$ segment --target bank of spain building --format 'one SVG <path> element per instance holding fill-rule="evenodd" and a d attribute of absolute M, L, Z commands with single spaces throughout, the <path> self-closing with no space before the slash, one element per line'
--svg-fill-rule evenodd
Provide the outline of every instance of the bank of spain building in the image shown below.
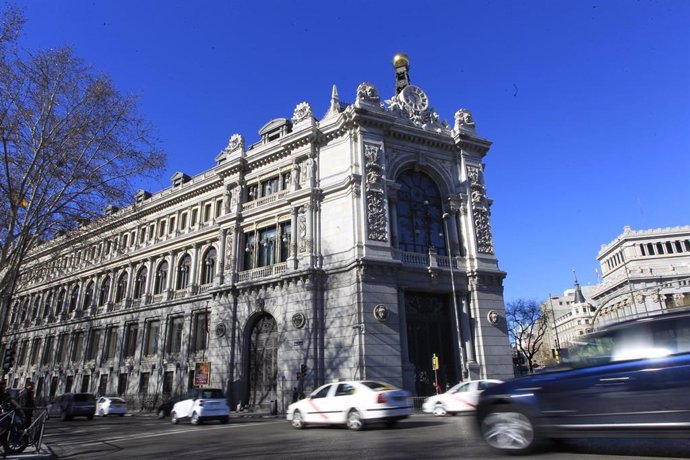
<path fill-rule="evenodd" d="M 38 246 L 30 255 L 4 321 L 3 348 L 16 350 L 16 360 L 5 377 L 14 387 L 31 378 L 36 383 L 38 396 L 48 399 L 63 392 L 78 391 L 129 396 L 179 394 L 198 384 L 225 389 L 232 405 L 261 406 L 273 401 L 289 401 L 295 392 L 307 392 L 322 383 L 340 379 L 377 379 L 392 383 L 421 396 L 433 393 L 435 380 L 443 387 L 468 378 L 512 378 L 513 372 L 506 327 L 502 284 L 505 274 L 498 267 L 490 225 L 490 200 L 485 189 L 483 160 L 492 143 L 478 136 L 470 111 L 458 110 L 451 124 L 440 120 L 423 89 L 409 83 L 407 57 L 400 55 L 395 58 L 396 94 L 384 101 L 373 84 L 361 83 L 352 103 L 340 102 L 335 86 L 327 113 L 318 120 L 306 101 L 297 105 L 291 118 L 275 118 L 260 129 L 258 142 L 249 145 L 241 134 L 234 134 L 211 168 L 197 176 L 175 173 L 170 187 L 153 194 L 141 189 L 127 208 L 108 207 L 103 218 Z M 439 370 L 432 369 L 432 355 L 438 356 Z M 200 377 L 199 369 L 211 370 Z"/>

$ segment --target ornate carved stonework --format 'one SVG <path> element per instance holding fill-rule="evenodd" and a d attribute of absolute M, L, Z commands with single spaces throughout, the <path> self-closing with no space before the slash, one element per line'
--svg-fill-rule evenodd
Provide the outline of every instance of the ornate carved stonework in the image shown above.
<path fill-rule="evenodd" d="M 472 215 L 475 229 L 477 245 L 477 251 L 481 253 L 494 254 L 494 246 L 490 223 L 490 214 L 488 204 L 486 197 L 482 174 L 480 168 L 472 166 L 467 166 L 467 176 L 470 182 L 470 198 L 472 209 Z"/>
<path fill-rule="evenodd" d="M 311 106 L 306 102 L 301 102 L 295 107 L 292 119 L 294 125 L 311 118 L 313 118 Z"/>
<path fill-rule="evenodd" d="M 455 125 L 454 127 L 455 131 L 467 130 L 471 131 L 475 131 L 475 123 L 472 116 L 471 112 L 464 108 L 459 110 L 455 114 Z"/>
<path fill-rule="evenodd" d="M 451 132 L 447 122 L 441 121 L 439 116 L 433 108 L 428 105 L 428 99 L 422 90 L 411 85 L 408 88 L 414 88 L 413 94 L 417 101 L 421 98 L 425 99 L 424 103 L 414 104 L 404 98 L 404 94 L 407 88 L 398 94 L 385 102 L 388 106 L 388 110 L 400 117 L 408 119 L 413 125 L 438 132 Z"/>
<path fill-rule="evenodd" d="M 228 153 L 232 152 L 239 149 L 244 149 L 244 140 L 242 135 L 238 134 L 233 134 L 230 138 L 228 145 L 226 149 Z"/>
<path fill-rule="evenodd" d="M 387 241 L 387 227 L 385 195 L 383 189 L 383 171 L 380 146 L 371 144 L 365 144 L 364 149 L 365 171 L 365 182 L 368 230 L 368 239 L 375 241 Z"/>
<path fill-rule="evenodd" d="M 373 104 L 380 105 L 380 97 L 375 87 L 372 83 L 364 82 L 358 86 L 356 94 L 356 102 L 359 103 L 363 102 Z"/>
<path fill-rule="evenodd" d="M 304 314 L 302 313 L 295 313 L 292 317 L 292 322 L 293 326 L 297 329 L 301 329 L 305 326 L 306 322 L 306 318 Z"/>
<path fill-rule="evenodd" d="M 299 252 L 302 253 L 306 252 L 307 248 L 307 230 L 305 210 L 302 206 L 299 211 L 299 214 L 297 220 L 299 240 Z"/>

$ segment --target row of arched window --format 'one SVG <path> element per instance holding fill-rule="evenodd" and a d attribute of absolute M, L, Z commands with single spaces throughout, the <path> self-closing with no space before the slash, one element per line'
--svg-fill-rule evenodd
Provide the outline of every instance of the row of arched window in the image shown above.
<path fill-rule="evenodd" d="M 28 298 L 18 299 L 15 303 L 10 316 L 10 324 L 20 324 L 26 321 L 34 322 L 39 318 L 46 321 L 59 319 L 65 314 L 72 315 L 80 305 L 83 311 L 95 306 L 102 307 L 112 300 L 116 304 L 122 303 L 129 297 L 135 300 L 141 299 L 146 293 L 149 276 L 149 270 L 146 265 L 142 265 L 136 272 L 133 279 L 133 290 L 129 290 L 130 279 L 128 270 L 123 270 L 116 278 L 106 275 L 99 283 L 93 280 L 86 282 L 80 302 L 80 283 L 75 283 L 70 286 L 48 291 Z M 169 288 L 178 290 L 185 289 L 191 285 L 192 256 L 186 252 L 177 263 L 177 276 Z M 203 254 L 199 284 L 204 285 L 212 284 L 216 273 L 217 252 L 215 248 L 211 247 Z M 169 264 L 167 260 L 162 260 L 157 265 L 151 287 L 153 295 L 162 294 L 167 288 L 169 273 Z M 114 290 L 112 298 L 110 292 Z"/>

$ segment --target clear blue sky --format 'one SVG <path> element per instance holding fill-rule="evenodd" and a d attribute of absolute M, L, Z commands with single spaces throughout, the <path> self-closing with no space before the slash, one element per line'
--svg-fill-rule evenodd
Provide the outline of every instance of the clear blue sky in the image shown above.
<path fill-rule="evenodd" d="M 141 96 L 141 111 L 156 127 L 168 156 L 168 170 L 155 191 L 168 185 L 170 177 L 178 170 L 194 175 L 212 167 L 214 159 L 233 133 L 241 133 L 249 143 L 258 140 L 257 132 L 270 118 L 290 117 L 297 102 L 308 101 L 319 116 L 327 111 L 332 85 L 336 83 L 342 101 L 352 102 L 358 83 L 370 80 L 386 98 L 395 91 L 391 56 L 402 50 L 411 57 L 411 80 L 426 91 L 441 118 L 451 121 L 457 108 L 472 110 L 479 134 L 495 142 L 485 161 L 488 193 L 493 200 L 492 221 L 499 266 L 507 272 L 505 299 L 542 298 L 572 286 L 572 268 L 576 269 L 582 284 L 596 283 L 596 256 L 601 244 L 609 243 L 629 225 L 636 229 L 690 224 L 690 1 L 434 1 L 347 2 L 255 1 L 69 1 L 20 1 L 28 20 L 22 44 L 32 49 L 68 45 L 97 69 L 110 75 L 121 90 Z"/>

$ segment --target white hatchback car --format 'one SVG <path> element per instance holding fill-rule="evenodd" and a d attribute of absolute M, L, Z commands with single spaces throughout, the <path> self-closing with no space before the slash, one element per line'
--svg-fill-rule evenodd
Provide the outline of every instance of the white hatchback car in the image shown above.
<path fill-rule="evenodd" d="M 177 424 L 180 420 L 189 419 L 192 424 L 200 424 L 208 420 L 218 420 L 222 423 L 229 423 L 230 408 L 227 402 L 224 392 L 219 389 L 198 388 L 189 390 L 185 398 L 174 404 L 171 413 L 171 424 Z"/>
<path fill-rule="evenodd" d="M 344 381 L 325 385 L 317 389 L 306 398 L 291 404 L 287 411 L 287 419 L 294 428 L 300 429 L 310 424 L 343 424 L 352 430 L 361 430 L 367 424 L 377 422 L 383 422 L 390 427 L 394 426 L 398 421 L 411 415 L 413 410 L 410 398 L 410 393 L 388 384 L 376 381 Z"/>
<path fill-rule="evenodd" d="M 480 393 L 491 386 L 503 383 L 499 380 L 484 379 L 465 382 L 461 382 L 452 387 L 444 393 L 426 398 L 422 407 L 423 412 L 428 413 L 432 413 L 437 416 L 442 416 L 447 414 L 454 415 L 459 412 L 470 412 L 475 411 Z"/>
<path fill-rule="evenodd" d="M 127 412 L 128 409 L 126 401 L 124 399 L 117 397 L 109 397 L 99 397 L 96 403 L 96 414 L 100 416 L 115 415 L 124 416 Z"/>

